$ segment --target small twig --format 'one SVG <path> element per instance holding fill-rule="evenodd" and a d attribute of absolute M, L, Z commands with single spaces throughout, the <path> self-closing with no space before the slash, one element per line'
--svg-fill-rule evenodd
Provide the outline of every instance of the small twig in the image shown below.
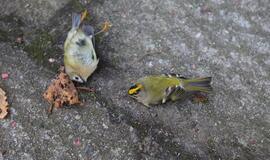
<path fill-rule="evenodd" d="M 94 88 L 84 87 L 75 87 L 79 90 L 80 90 L 88 92 L 95 92 L 95 89 Z"/>

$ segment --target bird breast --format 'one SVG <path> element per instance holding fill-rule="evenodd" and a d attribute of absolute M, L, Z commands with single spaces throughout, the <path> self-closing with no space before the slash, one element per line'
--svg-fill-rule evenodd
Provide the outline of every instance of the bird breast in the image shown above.
<path fill-rule="evenodd" d="M 79 43 L 75 43 L 71 46 L 69 54 L 70 52 L 70 54 L 74 59 L 74 60 L 79 62 L 84 65 L 88 65 L 92 64 L 95 60 L 95 51 L 92 46 L 92 44 L 85 45 L 83 46 L 77 44 L 82 42 L 77 42 Z"/>

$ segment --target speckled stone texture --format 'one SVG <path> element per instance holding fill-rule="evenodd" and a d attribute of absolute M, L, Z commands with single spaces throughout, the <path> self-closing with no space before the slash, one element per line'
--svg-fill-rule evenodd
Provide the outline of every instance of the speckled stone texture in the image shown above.
<path fill-rule="evenodd" d="M 268 160 L 270 156 L 270 62 L 269 54 L 270 48 L 270 4 L 268 0 L 235 0 L 231 1 L 219 0 L 140 0 L 136 1 L 128 0 L 69 0 L 11 0 L 1 0 L 0 12 L 0 73 L 7 72 L 10 77 L 6 80 L 0 80 L 0 85 L 7 93 L 10 109 L 10 115 L 4 120 L 0 120 L 0 159 L 16 160 L 21 159 L 61 159 L 65 160 L 80 159 L 195 159 L 206 160 L 210 159 L 247 160 Z M 98 29 L 105 20 L 109 20 L 113 25 L 110 32 L 97 37 L 97 52 L 100 58 L 99 68 L 84 86 L 96 88 L 96 93 L 80 93 L 81 98 L 84 102 L 83 106 L 68 106 L 54 111 L 52 115 L 47 115 L 48 104 L 43 100 L 42 95 L 48 85 L 55 76 L 59 67 L 63 62 L 63 44 L 71 23 L 71 12 L 81 12 L 85 8 L 89 9 L 91 17 L 86 20 Z M 200 76 L 213 76 L 212 84 L 214 91 L 209 96 L 209 104 L 195 104 L 188 100 L 182 102 L 168 103 L 150 108 L 145 107 L 127 96 L 127 89 L 132 82 L 143 76 L 164 73 L 177 73 L 191 77 Z M 23 44 L 16 43 L 16 38 L 23 36 L 24 40 Z M 50 57 L 55 61 L 49 62 Z"/>

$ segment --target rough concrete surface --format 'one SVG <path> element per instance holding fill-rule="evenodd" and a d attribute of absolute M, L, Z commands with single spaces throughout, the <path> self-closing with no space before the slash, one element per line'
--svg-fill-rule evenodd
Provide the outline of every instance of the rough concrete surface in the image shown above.
<path fill-rule="evenodd" d="M 10 110 L 9 116 L 5 119 L 0 121 L 0 159 L 14 160 L 19 159 L 125 159 L 194 159 L 265 160 L 270 159 L 270 61 L 269 57 L 270 45 L 270 4 L 268 0 L 236 0 L 232 1 L 218 0 L 144 0 L 135 1 L 123 0 L 0 0 L 0 73 L 8 72 L 9 76 L 7 80 L 0 79 L 0 85 L 7 93 Z M 80 12 L 85 8 L 89 10 L 91 16 L 86 20 L 98 30 L 104 20 L 108 20 L 114 25 L 109 32 L 97 37 L 97 52 L 100 58 L 99 68 L 84 86 L 97 88 L 95 93 L 80 93 L 80 97 L 84 102 L 84 106 L 66 106 L 61 109 L 55 110 L 52 115 L 48 116 L 47 111 L 49 104 L 43 100 L 42 94 L 55 76 L 60 65 L 63 65 L 63 43 L 70 26 L 72 12 Z M 178 73 L 188 76 L 212 76 L 214 92 L 209 95 L 209 104 L 197 104 L 189 101 L 170 103 L 147 108 L 128 97 L 126 93 L 130 84 L 140 77 L 151 74 L 169 73 Z M 17 37 L 23 37 L 23 44 L 16 42 Z M 53 63 L 48 62 L 50 58 L 56 59 Z"/>

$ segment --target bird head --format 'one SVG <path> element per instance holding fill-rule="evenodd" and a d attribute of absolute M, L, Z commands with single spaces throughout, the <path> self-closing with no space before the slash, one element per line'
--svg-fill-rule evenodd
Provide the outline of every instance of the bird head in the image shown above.
<path fill-rule="evenodd" d="M 69 76 L 72 81 L 75 81 L 80 83 L 84 83 L 88 80 L 79 75 L 73 72 L 68 74 L 70 75 Z"/>
<path fill-rule="evenodd" d="M 137 99 L 139 95 L 144 88 L 142 84 L 141 83 L 137 83 L 133 85 L 129 88 L 128 93 L 130 96 Z"/>

